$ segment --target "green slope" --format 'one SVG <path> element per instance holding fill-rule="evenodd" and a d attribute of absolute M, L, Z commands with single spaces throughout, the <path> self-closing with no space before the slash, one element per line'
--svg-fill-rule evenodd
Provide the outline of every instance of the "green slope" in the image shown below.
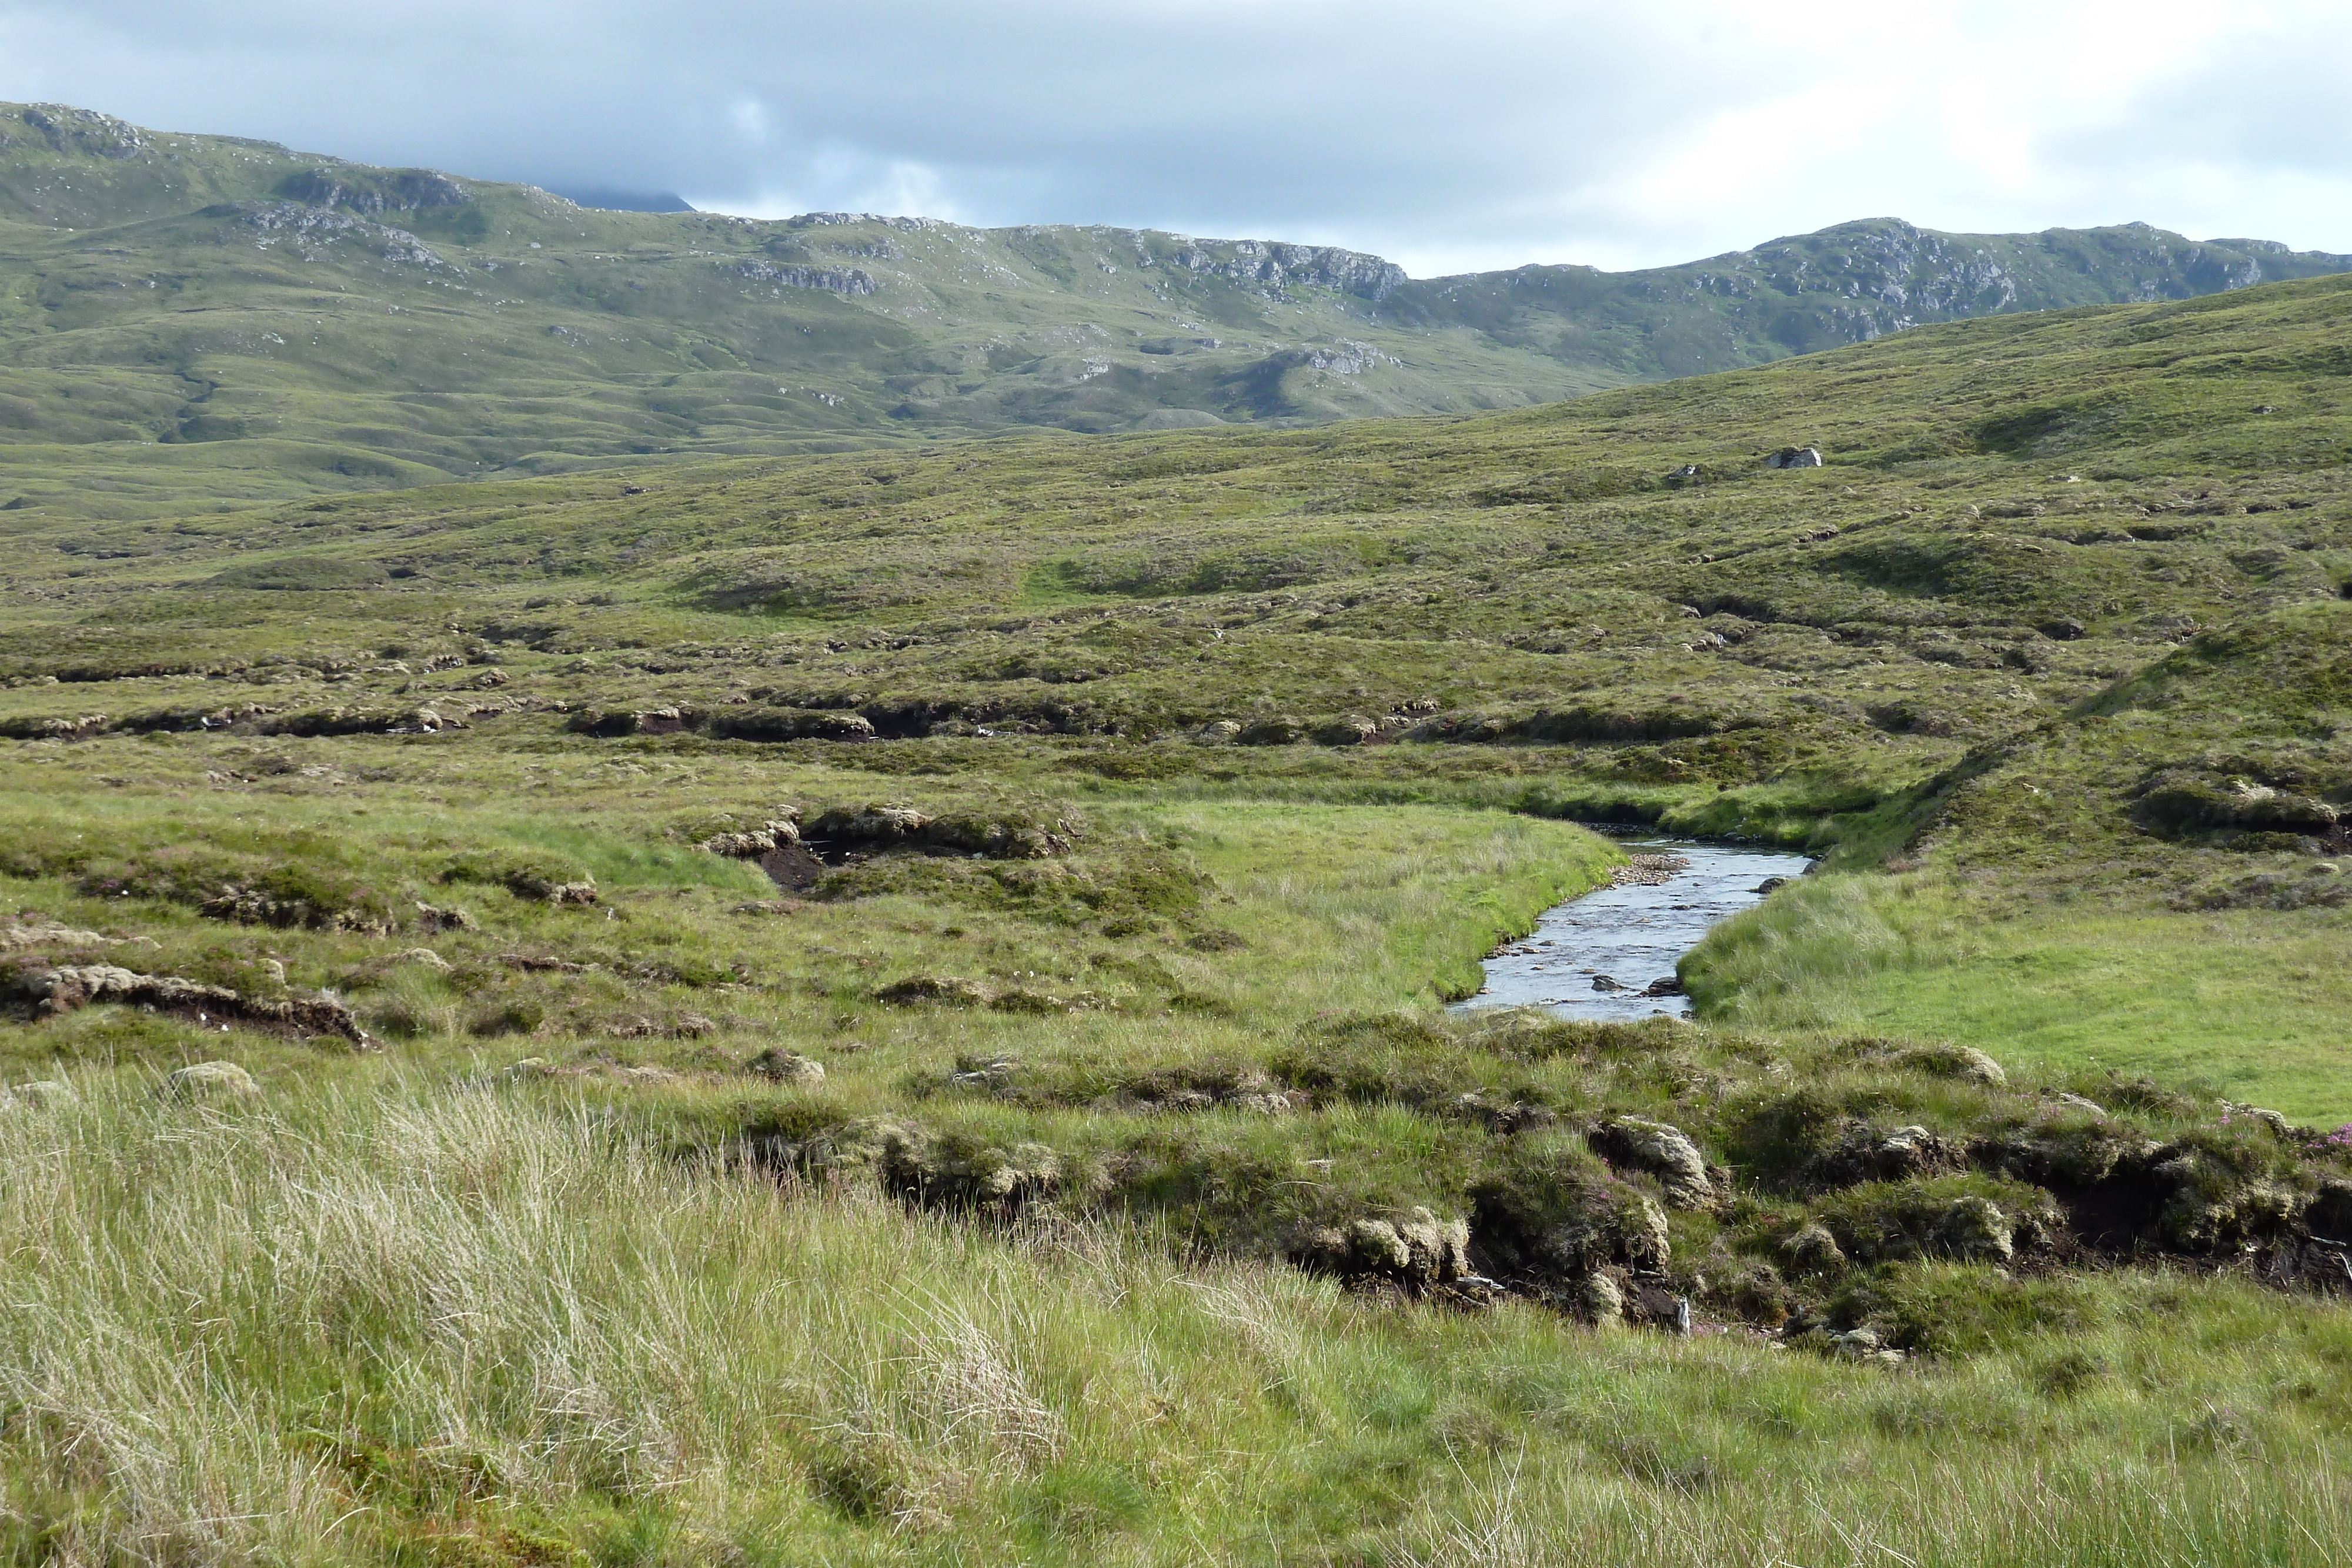
<path fill-rule="evenodd" d="M 1769 836 L 1954 878 L 1917 904 L 1788 902 L 1776 926 L 1702 960 L 1692 980 L 1712 1006 L 1771 1025 L 1937 1031 L 2071 1061 L 2091 1047 L 2168 1072 L 2194 1071 L 2302 1114 L 2347 1115 L 2330 1019 L 2352 1002 L 2333 952 L 2346 900 L 2310 869 L 2352 799 L 2342 685 L 2352 579 L 2352 279 L 2326 278 L 2197 299 L 1949 323 L 1775 365 L 1493 414 L 1269 431 L 1181 431 L 1095 439 L 1045 433 L 884 453 L 745 459 L 436 488 L 157 522 L 5 513 L 16 628 L 0 638 L 13 734 L 159 730 L 390 724 L 422 701 L 473 702 L 470 674 L 420 681 L 404 655 L 498 658 L 511 679 L 489 709 L 625 734 L 639 713 L 675 707 L 696 747 L 871 731 L 915 745 L 886 768 L 1013 771 L 1188 795 L 1464 800 Z M 2290 946 L 2308 984 L 2243 1010 L 2262 974 L 2206 940 L 2217 915 Z M 1988 885 L 2018 951 L 2074 953 L 2090 969 L 2055 993 L 2043 971 L 1956 933 L 1984 918 Z M 1775 472 L 1762 458 L 1788 442 L 1819 443 L 1828 466 Z M 2284 827 L 2263 816 L 2267 790 L 2318 803 Z M 2144 952 L 2166 952 L 2170 991 L 2135 979 Z M 2116 921 L 2083 922 L 2086 896 Z"/>
<path fill-rule="evenodd" d="M 815 452 L 1039 426 L 1085 433 L 1228 423 L 1291 424 L 1543 402 L 1625 382 L 1746 365 L 1956 317 L 2131 299 L 2176 298 L 2352 266 L 2252 241 L 2199 245 L 2140 226 L 2022 236 L 1938 235 L 1890 220 L 1852 225 L 1686 267 L 1614 275 L 1567 267 L 1415 282 L 1380 258 L 1338 249 L 1099 228 L 972 229 L 919 219 L 816 214 L 781 222 L 583 209 L 535 189 L 349 164 L 235 139 L 149 132 L 83 110 L 0 105 L 0 433 L 11 499 L 63 515 L 103 517 L 565 467 L 665 455 Z"/>
<path fill-rule="evenodd" d="M 1780 363 L 1502 412 L 1264 429 L 1008 434 L 822 455 L 717 456 L 122 519 L 0 510 L 0 1549 L 18 1559 L 439 1564 L 1039 1563 L 2331 1564 L 2352 1557 L 2344 1241 L 2350 1233 L 2352 894 L 2352 277 L 1932 326 Z M 1620 867 L 1625 851 L 1567 818 L 1759 836 L 1828 854 L 1684 960 L 1699 1019 L 1606 1025 L 1445 1011 L 1496 942 Z M 312 450 L 247 438 L 135 449 L 182 454 Z M 1818 443 L 1825 467 L 1767 468 L 1788 443 Z"/>

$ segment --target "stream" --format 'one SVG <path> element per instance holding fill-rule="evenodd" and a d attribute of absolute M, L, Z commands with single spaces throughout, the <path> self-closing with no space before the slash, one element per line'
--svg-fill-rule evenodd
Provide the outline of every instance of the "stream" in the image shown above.
<path fill-rule="evenodd" d="M 1691 1005 L 1674 987 L 1676 963 L 1715 924 L 1761 901 L 1768 879 L 1799 877 L 1813 863 L 1808 857 L 1783 852 L 1665 838 L 1627 840 L 1635 865 L 1619 870 L 1619 881 L 1548 909 L 1528 937 L 1505 944 L 1485 960 L 1486 984 L 1475 997 L 1454 1005 L 1454 1009 L 1539 1006 L 1563 1017 L 1591 1019 L 1638 1019 L 1657 1014 L 1688 1016 Z M 1662 867 L 1646 857 L 1670 857 Z M 1681 869 L 1667 869 L 1675 859 L 1686 862 Z"/>

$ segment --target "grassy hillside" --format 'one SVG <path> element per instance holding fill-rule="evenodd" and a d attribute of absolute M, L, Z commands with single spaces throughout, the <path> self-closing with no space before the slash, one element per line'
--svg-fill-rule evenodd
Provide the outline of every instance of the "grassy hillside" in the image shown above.
<path fill-rule="evenodd" d="M 1043 432 L 806 456 L 739 456 L 100 520 L 2 511 L 0 1057 L 0 1269 L 20 1310 L 0 1332 L 0 1535 L 23 1558 L 440 1563 L 2334 1563 L 2345 1554 L 2352 1101 L 2342 1071 L 2352 787 L 2352 279 L 1939 325 L 1774 365 L 1500 413 L 1242 431 Z M 1826 857 L 1685 960 L 1698 1020 L 1606 1026 L 1449 1012 L 1494 945 L 1624 867 L 1609 822 L 1772 840 Z"/>
<path fill-rule="evenodd" d="M 2293 253 L 2258 241 L 2197 243 L 2139 226 L 2007 237 L 1938 235 L 1889 219 L 1854 224 L 1684 267 L 1612 275 L 1572 266 L 1418 281 L 1380 258 L 1333 248 L 1060 225 L 982 231 L 920 219 L 818 214 L 780 222 L 585 209 L 542 192 L 419 171 L 375 169 L 234 139 L 150 132 L 84 110 L 0 105 L 0 431 L 12 500 L 65 517 L 174 517 L 324 492 L 379 489 L 686 454 L 806 454 L 1034 427 L 1086 433 L 1471 411 L 1544 402 L 1616 384 L 1748 365 L 1953 318 L 2129 299 L 2179 298 L 2352 267 L 2352 258 Z"/>

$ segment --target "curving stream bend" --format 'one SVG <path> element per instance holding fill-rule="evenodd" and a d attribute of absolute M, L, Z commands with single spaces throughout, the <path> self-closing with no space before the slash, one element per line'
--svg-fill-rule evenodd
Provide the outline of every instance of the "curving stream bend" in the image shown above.
<path fill-rule="evenodd" d="M 1717 923 L 1761 901 L 1769 880 L 1801 876 L 1813 862 L 1792 852 L 1655 837 L 1625 843 L 1635 861 L 1610 884 L 1550 908 L 1527 937 L 1504 945 L 1485 960 L 1486 984 L 1475 997 L 1454 1005 L 1454 1009 L 1541 1006 L 1561 1016 L 1591 1019 L 1636 1019 L 1654 1015 L 1688 1016 L 1691 1006 L 1675 980 L 1676 962 Z"/>

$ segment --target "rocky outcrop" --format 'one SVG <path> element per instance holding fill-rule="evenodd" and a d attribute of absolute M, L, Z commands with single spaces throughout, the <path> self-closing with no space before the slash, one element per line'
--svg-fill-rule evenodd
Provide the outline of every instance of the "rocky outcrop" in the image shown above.
<path fill-rule="evenodd" d="M 1334 247 L 1255 241 L 1199 240 L 1183 242 L 1171 259 L 1173 264 L 1196 273 L 1221 277 L 1276 296 L 1298 286 L 1331 288 L 1375 302 L 1385 300 L 1409 281 L 1403 268 L 1377 256 Z"/>
<path fill-rule="evenodd" d="M 1658 1180 L 1671 1206 L 1699 1210 L 1714 1206 L 1719 1195 L 1705 1158 L 1695 1142 L 1679 1129 L 1669 1124 L 1631 1116 L 1610 1117 L 1595 1124 L 1587 1136 L 1592 1149 L 1613 1166 L 1646 1173 Z"/>
<path fill-rule="evenodd" d="M 336 208 L 369 217 L 377 217 L 389 211 L 406 211 L 462 206 L 473 199 L 460 183 L 439 172 L 425 170 L 384 170 L 342 165 L 323 167 L 289 175 L 279 183 L 277 193 L 289 201 L 323 208 Z"/>
<path fill-rule="evenodd" d="M 1473 1273 L 1468 1262 L 1469 1227 L 1463 1219 L 1442 1220 L 1427 1207 L 1417 1207 L 1402 1212 L 1363 1216 L 1340 1223 L 1306 1225 L 1294 1233 L 1284 1251 L 1293 1263 L 1310 1271 L 1331 1274 L 1348 1280 L 1380 1280 L 1415 1289 L 1450 1283 Z"/>
<path fill-rule="evenodd" d="M 1769 455 L 1765 460 L 1766 467 L 1772 469 L 1790 469 L 1821 467 L 1824 465 L 1824 459 L 1818 448 L 1811 446 L 1799 447 L 1786 447 Z"/>
<path fill-rule="evenodd" d="M 720 264 L 739 276 L 751 281 L 797 288 L 824 291 L 849 297 L 861 297 L 876 293 L 877 281 L 861 268 L 840 269 L 793 265 L 780 265 L 758 259 Z"/>
<path fill-rule="evenodd" d="M 1363 342 L 1344 339 L 1333 347 L 1306 347 L 1281 350 L 1261 361 L 1262 366 L 1276 373 L 1299 369 L 1321 371 L 1342 375 L 1359 375 L 1384 364 L 1402 368 L 1403 361 Z"/>
<path fill-rule="evenodd" d="M 20 111 L 23 123 L 46 140 L 54 152 L 82 154 L 114 160 L 134 160 L 148 150 L 151 143 L 146 132 L 124 120 L 95 111 L 60 104 L 30 105 Z"/>
<path fill-rule="evenodd" d="M 266 247 L 284 241 L 306 260 L 324 259 L 319 247 L 348 241 L 360 244 L 388 261 L 422 266 L 433 269 L 457 270 L 411 232 L 382 225 L 330 208 L 295 200 L 243 208 L 238 213 L 245 225 L 268 237 L 258 243 Z"/>

